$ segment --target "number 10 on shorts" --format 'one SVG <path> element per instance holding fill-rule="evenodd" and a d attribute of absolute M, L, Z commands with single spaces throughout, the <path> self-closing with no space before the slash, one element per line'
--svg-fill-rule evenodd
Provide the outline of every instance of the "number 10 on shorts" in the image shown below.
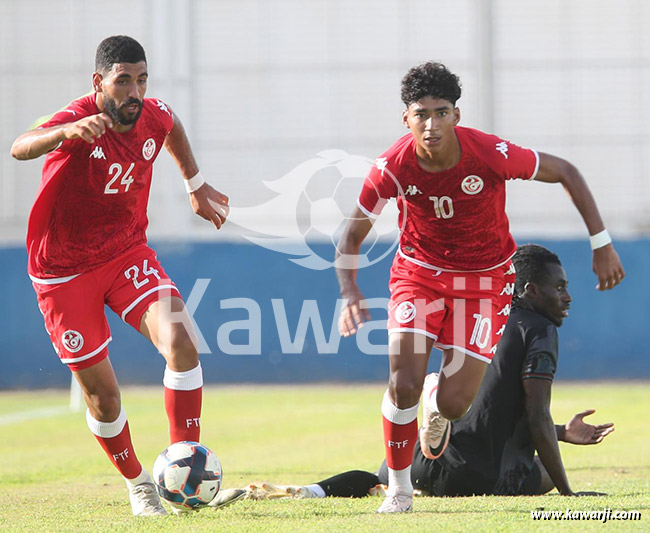
<path fill-rule="evenodd" d="M 471 345 L 475 345 L 481 349 L 484 349 L 487 345 L 490 339 L 491 327 L 491 319 L 478 314 L 472 314 L 473 318 L 475 319 L 475 323 L 469 343 Z"/>
<path fill-rule="evenodd" d="M 142 266 L 142 274 L 147 277 L 139 278 L 140 272 L 140 268 L 136 265 L 129 267 L 124 273 L 125 277 L 132 280 L 134 285 L 136 289 L 138 289 L 145 285 L 150 281 L 148 276 L 153 275 L 159 280 L 161 279 L 158 270 L 152 267 L 150 268 L 148 264 L 148 259 L 144 259 Z"/>

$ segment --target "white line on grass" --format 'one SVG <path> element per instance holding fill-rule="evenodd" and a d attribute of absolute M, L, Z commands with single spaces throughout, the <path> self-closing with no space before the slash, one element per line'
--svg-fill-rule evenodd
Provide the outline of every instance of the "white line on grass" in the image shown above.
<path fill-rule="evenodd" d="M 40 418 L 45 418 L 74 412 L 67 406 L 58 406 L 56 407 L 50 407 L 37 409 L 4 415 L 0 416 L 0 426 L 12 424 Z"/>

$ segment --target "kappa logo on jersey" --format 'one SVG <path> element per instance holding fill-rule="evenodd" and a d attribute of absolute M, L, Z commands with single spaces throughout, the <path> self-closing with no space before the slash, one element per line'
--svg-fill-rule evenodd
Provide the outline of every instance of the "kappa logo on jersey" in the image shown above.
<path fill-rule="evenodd" d="M 514 263 L 511 263 L 508 269 L 505 273 L 504 275 L 509 275 L 516 274 Z"/>
<path fill-rule="evenodd" d="M 417 186 L 413 185 L 408 185 L 408 186 L 404 194 L 406 195 L 410 195 L 412 196 L 418 194 L 423 194 L 422 191 L 417 188 Z"/>
<path fill-rule="evenodd" d="M 506 159 L 508 159 L 508 144 L 504 141 L 503 141 L 496 144 L 496 150 L 500 152 L 504 157 Z"/>
<path fill-rule="evenodd" d="M 68 330 L 63 333 L 61 338 L 63 346 L 70 352 L 75 353 L 79 351 L 83 347 L 84 343 L 84 339 L 82 335 L 78 331 L 72 330 Z"/>
<path fill-rule="evenodd" d="M 506 283 L 500 295 L 513 295 L 514 293 L 514 288 L 515 284 L 513 283 Z"/>
<path fill-rule="evenodd" d="M 376 159 L 375 164 L 378 170 L 380 170 L 382 177 L 384 174 L 385 169 L 386 171 L 387 165 L 387 158 L 383 157 Z"/>
<path fill-rule="evenodd" d="M 145 141 L 142 150 L 143 157 L 147 160 L 150 160 L 154 155 L 156 148 L 156 144 L 153 138 L 150 138 Z"/>
<path fill-rule="evenodd" d="M 469 175 L 464 178 L 461 184 L 461 188 L 463 192 L 469 195 L 474 195 L 479 193 L 483 190 L 484 184 L 483 179 L 478 176 L 474 175 Z"/>
<path fill-rule="evenodd" d="M 510 304 L 507 304 L 496 314 L 504 316 L 509 316 L 510 314 L 511 308 Z"/>
<path fill-rule="evenodd" d="M 156 100 L 156 104 L 160 109 L 161 110 L 165 112 L 169 115 L 171 116 L 171 113 L 169 109 L 165 103 L 159 100 Z"/>
<path fill-rule="evenodd" d="M 105 154 L 104 153 L 102 147 L 98 146 L 97 145 L 91 153 L 89 157 L 93 157 L 97 159 L 102 159 L 106 160 Z"/>
<path fill-rule="evenodd" d="M 415 318 L 417 312 L 416 307 L 412 302 L 406 301 L 399 304 L 394 313 L 395 320 L 399 323 L 403 324 L 409 322 Z"/>

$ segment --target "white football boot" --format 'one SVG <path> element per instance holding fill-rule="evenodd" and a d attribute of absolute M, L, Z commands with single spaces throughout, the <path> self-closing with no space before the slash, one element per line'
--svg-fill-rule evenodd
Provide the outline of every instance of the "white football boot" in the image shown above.
<path fill-rule="evenodd" d="M 387 495 L 384 501 L 377 510 L 377 513 L 391 513 L 408 512 L 412 510 L 412 505 L 413 497 L 412 493 L 396 493 Z"/>
<path fill-rule="evenodd" d="M 377 496 L 386 497 L 387 493 L 386 492 L 387 486 L 386 486 L 382 484 L 378 484 L 368 490 L 368 495 L 371 496 Z"/>
<path fill-rule="evenodd" d="M 221 489 L 214 498 L 207 506 L 218 510 L 235 502 L 246 498 L 248 493 L 247 489 L 237 488 L 231 488 L 227 489 Z"/>
<path fill-rule="evenodd" d="M 420 447 L 423 454 L 426 458 L 433 460 L 438 458 L 442 455 L 448 444 L 451 430 L 451 423 L 440 414 L 437 409 L 436 397 L 438 382 L 438 373 L 432 373 L 426 376 L 424 383 L 422 396 L 423 410 L 423 422 L 419 433 Z"/>
<path fill-rule="evenodd" d="M 167 515 L 168 513 L 162 505 L 156 488 L 148 473 L 143 470 L 145 476 L 145 480 L 138 484 L 134 485 L 128 482 L 126 483 L 129 491 L 129 497 L 134 516 L 142 516 Z"/>
<path fill-rule="evenodd" d="M 289 486 L 279 486 L 266 482 L 261 483 L 255 483 L 251 484 L 247 487 L 248 495 L 249 493 L 248 499 L 257 500 L 288 498 L 292 497 L 294 494 L 288 491 Z"/>

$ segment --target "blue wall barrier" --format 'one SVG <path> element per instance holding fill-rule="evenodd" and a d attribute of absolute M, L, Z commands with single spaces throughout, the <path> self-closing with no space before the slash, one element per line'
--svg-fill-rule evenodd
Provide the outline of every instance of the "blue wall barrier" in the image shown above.
<path fill-rule="evenodd" d="M 387 356 L 361 354 L 356 338 L 340 339 L 336 353 L 319 353 L 313 329 L 309 325 L 300 353 L 285 353 L 278 332 L 278 320 L 285 316 L 291 341 L 295 341 L 296 329 L 304 301 L 315 300 L 320 315 L 326 340 L 335 341 L 336 334 L 330 339 L 331 320 L 336 320 L 337 282 L 332 269 L 318 271 L 306 269 L 291 262 L 288 256 L 249 244 L 189 243 L 153 242 L 159 258 L 186 299 L 199 278 L 210 280 L 193 316 L 211 352 L 201 355 L 206 383 L 241 382 L 379 381 L 387 379 Z M 573 301 L 570 315 L 560 330 L 560 361 L 558 378 L 570 379 L 650 378 L 650 363 L 645 335 L 650 323 L 650 281 L 644 270 L 650 262 L 650 240 L 621 241 L 616 244 L 627 272 L 627 280 L 613 291 L 601 293 L 593 289 L 597 281 L 591 270 L 591 253 L 585 241 L 539 241 L 559 255 L 568 274 Z M 0 248 L 0 273 L 5 282 L 3 318 L 0 322 L 0 345 L 3 361 L 0 377 L 0 389 L 68 386 L 70 378 L 67 368 L 59 362 L 47 336 L 26 269 L 26 253 L 23 248 Z M 121 384 L 160 384 L 165 362 L 147 341 L 107 309 L 113 337 L 110 347 L 111 359 Z M 248 311 L 241 307 L 227 308 L 221 303 L 232 298 L 248 298 L 259 305 L 261 322 L 261 355 L 230 355 L 219 352 L 218 329 L 234 329 L 234 322 L 249 319 Z M 391 255 L 359 273 L 360 286 L 366 298 L 388 298 L 388 273 L 392 259 Z M 231 344 L 248 344 L 249 338 L 247 331 L 233 330 L 228 337 Z M 368 337 L 373 344 L 386 344 L 386 331 L 375 330 Z M 333 247 L 321 244 L 312 247 L 322 257 L 333 257 Z M 440 362 L 440 353 L 434 350 L 429 368 L 438 369 Z M 386 311 L 371 309 L 373 319 L 385 319 Z M 284 311 L 278 305 L 273 299 L 284 301 Z"/>

